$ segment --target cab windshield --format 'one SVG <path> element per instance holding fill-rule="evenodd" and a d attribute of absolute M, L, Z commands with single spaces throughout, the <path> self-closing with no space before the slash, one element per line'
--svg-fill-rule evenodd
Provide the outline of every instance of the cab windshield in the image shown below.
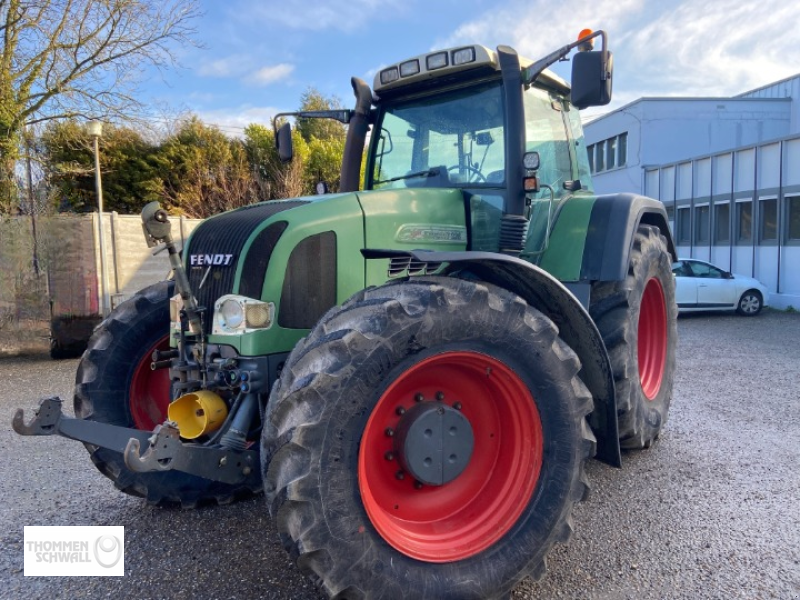
<path fill-rule="evenodd" d="M 383 113 L 377 136 L 373 141 L 373 156 L 370 180 L 372 189 L 415 187 L 503 187 L 505 174 L 505 159 L 504 118 L 501 85 L 497 82 L 479 87 L 451 91 L 387 107 Z"/>

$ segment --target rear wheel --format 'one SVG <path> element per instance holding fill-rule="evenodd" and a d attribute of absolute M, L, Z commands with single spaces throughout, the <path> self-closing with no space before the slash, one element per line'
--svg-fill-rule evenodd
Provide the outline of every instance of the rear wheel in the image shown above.
<path fill-rule="evenodd" d="M 667 420 L 672 393 L 677 339 L 677 310 L 675 302 L 675 284 L 671 269 L 671 260 L 665 240 L 656 226 L 640 226 L 633 239 L 627 276 L 623 281 L 597 283 L 592 290 L 590 311 L 603 338 L 610 357 L 615 382 L 619 427 L 620 443 L 623 448 L 636 449 L 649 447 L 657 437 Z"/>
<path fill-rule="evenodd" d="M 78 367 L 74 400 L 75 413 L 77 417 L 130 428 L 150 430 L 165 420 L 170 397 L 170 381 L 167 369 L 151 370 L 152 351 L 168 349 L 169 299 L 174 292 L 174 282 L 164 281 L 144 289 L 118 307 L 98 326 Z M 213 501 L 224 503 L 260 491 L 260 485 L 227 485 L 177 471 L 134 473 L 128 470 L 120 453 L 86 444 L 94 465 L 123 492 L 145 498 L 152 504 L 190 507 Z"/>
<path fill-rule="evenodd" d="M 338 598 L 492 598 L 507 594 L 524 575 L 541 575 L 546 554 L 555 541 L 566 541 L 571 533 L 570 510 L 589 491 L 582 471 L 596 444 L 585 418 L 592 409 L 592 398 L 578 377 L 579 360 L 560 339 L 552 322 L 509 292 L 492 286 L 443 277 L 393 283 L 361 292 L 337 310 L 329 312 L 290 357 L 270 398 L 262 441 L 265 490 L 284 545 L 302 569 L 329 594 Z"/>

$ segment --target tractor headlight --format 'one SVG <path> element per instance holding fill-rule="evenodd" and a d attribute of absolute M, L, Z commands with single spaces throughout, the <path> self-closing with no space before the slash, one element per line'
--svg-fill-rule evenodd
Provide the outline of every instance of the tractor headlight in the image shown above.
<path fill-rule="evenodd" d="M 428 55 L 426 58 L 426 66 L 429 71 L 441 68 L 448 66 L 448 56 L 447 52 L 439 52 L 437 53 Z"/>
<path fill-rule="evenodd" d="M 453 65 L 460 65 L 473 62 L 476 60 L 474 47 L 468 47 L 454 50 L 452 54 L 452 59 Z"/>
<path fill-rule="evenodd" d="M 274 312 L 274 304 L 236 295 L 225 295 L 218 299 L 214 307 L 214 313 L 212 333 L 224 335 L 239 334 L 252 330 L 269 328 L 272 323 Z"/>
<path fill-rule="evenodd" d="M 216 312 L 217 318 L 217 322 L 222 329 L 231 330 L 238 329 L 242 324 L 244 320 L 244 305 L 237 299 L 229 298 L 222 302 Z"/>

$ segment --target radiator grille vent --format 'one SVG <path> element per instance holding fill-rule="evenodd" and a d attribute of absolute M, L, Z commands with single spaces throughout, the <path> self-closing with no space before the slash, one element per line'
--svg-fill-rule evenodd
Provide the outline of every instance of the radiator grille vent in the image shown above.
<path fill-rule="evenodd" d="M 204 329 L 207 334 L 211 332 L 211 318 L 215 301 L 221 296 L 233 292 L 233 283 L 243 247 L 256 228 L 266 219 L 277 213 L 306 204 L 310 201 L 288 201 L 284 202 L 265 202 L 220 215 L 203 222 L 192 235 L 185 259 L 188 266 L 188 275 L 191 288 L 200 306 L 206 309 L 204 317 Z M 256 286 L 257 282 L 252 282 L 250 286 Z"/>
<path fill-rule="evenodd" d="M 408 276 L 427 275 L 433 274 L 441 268 L 443 263 L 437 262 L 418 261 L 410 257 L 395 257 L 390 259 L 388 274 L 389 278 L 395 278 L 408 275 Z"/>

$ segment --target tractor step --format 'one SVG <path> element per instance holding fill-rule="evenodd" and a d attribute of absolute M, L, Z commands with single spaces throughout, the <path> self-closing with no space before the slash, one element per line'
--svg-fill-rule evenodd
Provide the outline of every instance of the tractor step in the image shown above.
<path fill-rule="evenodd" d="M 90 420 L 74 418 L 64 415 L 61 409 L 62 401 L 57 396 L 41 400 L 30 423 L 25 423 L 23 409 L 17 409 L 12 421 L 13 430 L 20 435 L 31 436 L 56 435 L 106 448 L 123 454 L 126 466 L 132 471 L 142 473 L 146 472 L 176 470 L 208 479 L 230 484 L 237 484 L 252 479 L 256 482 L 259 476 L 257 452 L 250 450 L 237 450 L 182 443 L 177 428 L 170 420 L 158 426 L 151 432 L 117 426 Z M 139 454 L 143 446 L 144 452 Z"/>

